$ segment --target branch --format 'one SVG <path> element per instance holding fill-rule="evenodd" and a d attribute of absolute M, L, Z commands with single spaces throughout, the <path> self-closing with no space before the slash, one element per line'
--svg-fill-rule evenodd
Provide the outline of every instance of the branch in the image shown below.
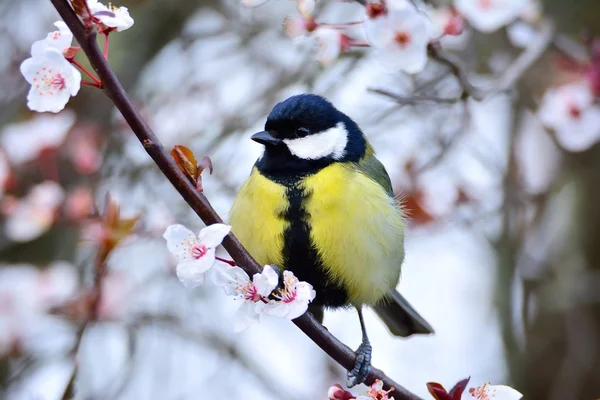
<path fill-rule="evenodd" d="M 205 196 L 196 189 L 178 168 L 174 161 L 142 118 L 104 57 L 102 50 L 97 45 L 95 32 L 86 28 L 75 13 L 67 0 L 50 0 L 77 40 L 103 84 L 103 90 L 109 96 L 149 155 L 155 163 L 188 204 L 207 225 L 223 222 Z M 314 318 L 308 311 L 302 316 L 292 321 L 296 325 L 324 351 L 347 370 L 351 370 L 355 362 L 355 354 L 350 348 L 342 343 Z M 223 245 L 235 261 L 250 275 L 260 272 L 261 268 L 231 233 L 223 240 Z M 392 386 L 396 389 L 391 394 L 398 400 L 419 400 L 420 398 L 393 381 L 380 370 L 373 368 L 367 378 L 366 383 L 371 384 L 377 379 L 382 380 L 387 388 Z"/>
<path fill-rule="evenodd" d="M 392 92 L 385 89 L 377 88 L 368 88 L 367 91 L 381 95 L 391 99 L 396 103 L 402 105 L 413 105 L 430 102 L 430 103 L 443 104 L 454 104 L 462 100 L 459 98 L 442 98 L 434 96 L 424 95 L 415 95 L 406 97 Z"/>

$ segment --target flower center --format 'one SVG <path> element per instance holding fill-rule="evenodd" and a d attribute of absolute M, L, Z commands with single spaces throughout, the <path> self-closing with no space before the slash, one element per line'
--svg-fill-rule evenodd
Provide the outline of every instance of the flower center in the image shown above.
<path fill-rule="evenodd" d="M 66 81 L 60 72 L 53 72 L 53 68 L 42 67 L 40 70 L 36 71 L 36 74 L 33 79 L 34 87 L 38 89 L 38 93 L 40 96 L 45 95 L 53 95 L 57 92 L 66 88 Z"/>
<path fill-rule="evenodd" d="M 374 19 L 387 13 L 387 9 L 384 3 L 367 3 L 366 7 L 366 11 L 367 15 L 370 19 Z"/>
<path fill-rule="evenodd" d="M 280 296 L 276 296 L 282 299 L 280 300 L 287 304 L 292 302 L 296 299 L 297 295 L 297 291 L 293 288 L 287 288 L 283 289 L 280 289 Z"/>
<path fill-rule="evenodd" d="M 395 41 L 402 47 L 406 47 L 410 44 L 411 40 L 411 36 L 409 33 L 405 32 L 397 32 L 395 37 Z"/>
<path fill-rule="evenodd" d="M 389 391 L 384 390 L 381 386 L 377 387 L 372 387 L 367 390 L 367 394 L 373 399 L 378 400 L 387 400 L 389 399 L 388 395 L 391 391 L 396 390 L 392 387 Z"/>
<path fill-rule="evenodd" d="M 489 384 L 485 383 L 481 386 L 476 388 L 470 388 L 468 392 L 472 395 L 471 396 L 478 400 L 487 400 L 491 397 L 489 397 L 489 392 L 488 385 Z"/>
<path fill-rule="evenodd" d="M 256 286 L 251 282 L 249 282 L 243 286 L 240 291 L 242 296 L 246 301 L 257 302 L 261 297 L 258 293 Z"/>
<path fill-rule="evenodd" d="M 479 3 L 480 8 L 485 9 L 483 10 L 488 10 L 492 8 L 492 0 L 479 0 L 478 5 Z"/>
<path fill-rule="evenodd" d="M 193 258 L 195 259 L 199 259 L 203 257 L 207 252 L 207 247 L 203 244 L 197 244 L 192 247 L 191 252 Z"/>
<path fill-rule="evenodd" d="M 578 107 L 572 104 L 571 103 L 568 107 L 568 110 L 569 116 L 575 119 L 579 119 L 581 116 L 582 112 L 581 108 Z"/>

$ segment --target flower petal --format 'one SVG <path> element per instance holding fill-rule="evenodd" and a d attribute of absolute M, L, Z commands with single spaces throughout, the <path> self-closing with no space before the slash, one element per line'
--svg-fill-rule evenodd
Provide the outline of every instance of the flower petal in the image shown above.
<path fill-rule="evenodd" d="M 235 332 L 240 332 L 246 329 L 259 321 L 259 315 L 256 311 L 255 304 L 250 302 L 244 302 L 240 307 L 236 314 L 234 328 Z"/>
<path fill-rule="evenodd" d="M 505 385 L 490 385 L 489 387 L 490 389 L 498 400 L 519 400 L 524 396 L 520 392 L 513 388 Z"/>
<path fill-rule="evenodd" d="M 179 224 L 171 225 L 165 230 L 163 236 L 167 243 L 167 249 L 181 261 L 182 260 L 191 259 L 191 246 L 195 243 L 197 243 L 197 239 L 193 232 L 188 229 L 184 226 Z"/>
<path fill-rule="evenodd" d="M 229 234 L 231 230 L 231 226 L 220 223 L 216 223 L 218 224 L 213 224 L 206 227 L 201 230 L 198 237 L 201 243 L 205 245 L 210 248 L 214 248 L 221 244 L 224 238 Z"/>
<path fill-rule="evenodd" d="M 212 276 L 213 283 L 218 286 L 221 286 L 227 295 L 238 295 L 236 288 L 240 286 L 243 286 L 248 283 L 250 279 L 246 272 L 239 267 L 226 265 L 218 263 L 213 269 Z"/>
<path fill-rule="evenodd" d="M 279 280 L 279 276 L 275 271 L 270 265 L 266 265 L 263 269 L 262 273 L 258 274 L 254 274 L 253 278 L 253 282 L 258 292 L 261 296 L 265 297 L 269 296 L 272 291 L 277 287 Z"/>
<path fill-rule="evenodd" d="M 278 317 L 284 317 L 288 314 L 290 306 L 282 301 L 271 300 L 270 302 L 261 306 L 260 311 L 265 314 Z"/>
<path fill-rule="evenodd" d="M 193 288 L 198 286 L 203 283 L 204 279 L 204 274 L 201 268 L 198 268 L 196 261 L 185 261 L 179 263 L 176 270 L 177 276 L 182 284 L 187 287 Z"/>

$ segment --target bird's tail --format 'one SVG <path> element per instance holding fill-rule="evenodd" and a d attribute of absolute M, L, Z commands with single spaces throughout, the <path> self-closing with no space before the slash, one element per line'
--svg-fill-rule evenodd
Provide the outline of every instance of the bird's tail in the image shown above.
<path fill-rule="evenodd" d="M 397 336 L 406 337 L 416 334 L 430 334 L 435 332 L 427 321 L 417 313 L 417 312 L 402 295 L 395 290 L 391 290 L 382 301 L 373 307 L 374 311 L 385 324 L 393 335 Z"/>

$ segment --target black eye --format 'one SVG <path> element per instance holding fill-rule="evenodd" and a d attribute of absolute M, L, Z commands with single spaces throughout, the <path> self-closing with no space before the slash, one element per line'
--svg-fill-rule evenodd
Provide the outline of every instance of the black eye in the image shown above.
<path fill-rule="evenodd" d="M 310 132 L 309 128 L 301 127 L 296 129 L 296 136 L 300 138 L 307 136 Z"/>

